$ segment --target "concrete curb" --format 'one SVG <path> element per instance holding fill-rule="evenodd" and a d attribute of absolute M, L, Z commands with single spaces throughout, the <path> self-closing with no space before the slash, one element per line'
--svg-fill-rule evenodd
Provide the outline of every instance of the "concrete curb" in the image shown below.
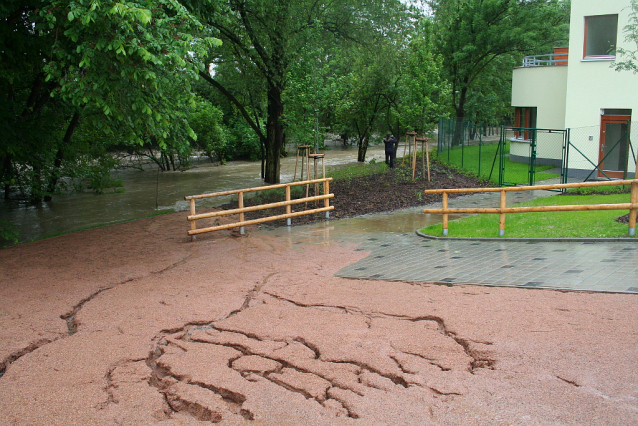
<path fill-rule="evenodd" d="M 580 243 L 591 242 L 593 243 L 598 242 L 619 242 L 638 243 L 638 238 L 632 237 L 604 238 L 509 238 L 505 237 L 489 238 L 461 237 L 439 237 L 421 233 L 419 229 L 414 232 L 419 236 L 427 239 L 438 240 L 477 241 L 521 242 L 576 242 Z"/>

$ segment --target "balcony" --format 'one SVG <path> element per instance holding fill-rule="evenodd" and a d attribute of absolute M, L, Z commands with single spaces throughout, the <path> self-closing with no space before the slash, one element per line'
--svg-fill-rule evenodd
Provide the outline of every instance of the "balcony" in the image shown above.
<path fill-rule="evenodd" d="M 524 56 L 522 67 L 556 66 L 557 65 L 567 65 L 568 61 L 568 48 L 554 48 L 554 53 L 550 54 L 540 55 Z"/>

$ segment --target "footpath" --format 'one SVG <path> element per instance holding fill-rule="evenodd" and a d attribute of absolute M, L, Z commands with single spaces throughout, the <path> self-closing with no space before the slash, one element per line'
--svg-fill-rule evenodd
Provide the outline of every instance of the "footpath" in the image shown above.
<path fill-rule="evenodd" d="M 403 229 L 396 233 L 390 225 L 381 230 L 372 230 L 360 225 L 360 221 L 383 222 L 402 222 L 396 219 L 400 212 L 378 215 L 368 215 L 358 219 L 359 223 L 353 227 L 353 220 L 333 221 L 323 225 L 297 227 L 287 236 L 294 239 L 296 244 L 313 241 L 318 242 L 328 239 L 360 244 L 356 250 L 371 252 L 367 257 L 340 270 L 336 276 L 350 278 L 480 285 L 623 293 L 638 293 L 638 242 L 634 239 L 621 240 L 509 241 L 505 239 L 494 241 L 482 240 L 428 239 Z M 498 193 L 485 193 L 458 197 L 450 200 L 450 207 L 498 207 Z M 550 196 L 556 194 L 548 191 L 522 191 L 508 194 L 508 204 L 513 204 L 540 197 Z M 425 217 L 420 208 L 407 211 L 417 218 L 419 214 Z M 337 227 L 339 233 L 329 232 Z M 439 203 L 427 207 L 441 207 Z"/>

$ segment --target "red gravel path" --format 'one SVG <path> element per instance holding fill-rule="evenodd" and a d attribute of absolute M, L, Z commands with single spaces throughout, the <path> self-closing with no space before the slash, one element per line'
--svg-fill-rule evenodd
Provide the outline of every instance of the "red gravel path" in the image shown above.
<path fill-rule="evenodd" d="M 0 360 L 4 373 L 0 379 L 0 425 L 202 425 L 201 421 L 217 421 L 221 424 L 474 425 L 533 424 L 571 425 L 638 424 L 638 298 L 634 295 L 573 293 L 539 290 L 355 280 L 332 277 L 337 270 L 367 255 L 349 244 L 296 245 L 263 231 L 239 238 L 224 234 L 202 236 L 193 244 L 186 237 L 186 213 L 177 213 L 63 236 L 0 250 Z"/>

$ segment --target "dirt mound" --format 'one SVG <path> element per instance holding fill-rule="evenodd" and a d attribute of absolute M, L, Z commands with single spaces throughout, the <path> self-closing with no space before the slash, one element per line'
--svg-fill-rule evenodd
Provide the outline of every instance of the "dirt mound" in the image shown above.
<path fill-rule="evenodd" d="M 441 200 L 441 194 L 423 194 L 424 189 L 447 188 L 470 188 L 491 186 L 486 181 L 460 173 L 435 161 L 431 164 L 431 181 L 422 175 L 422 170 L 418 167 L 414 182 L 412 178 L 412 169 L 406 164 L 400 164 L 393 169 L 387 169 L 382 173 L 366 176 L 334 180 L 330 184 L 330 190 L 335 196 L 329 201 L 335 208 L 330 217 L 338 219 L 349 218 L 371 213 L 389 212 L 400 209 L 420 206 Z M 245 199 L 245 206 L 271 203 L 282 201 L 282 194 L 272 194 Z M 246 213 L 246 220 L 275 215 L 285 214 L 285 207 Z M 313 223 L 324 220 L 323 212 L 318 214 L 296 217 L 291 220 L 294 225 Z M 287 225 L 285 220 L 268 222 L 268 226 L 276 227 Z M 223 209 L 234 209 L 238 206 L 237 201 L 224 205 Z M 311 184 L 308 189 L 309 197 L 314 195 L 314 188 Z M 463 194 L 450 194 L 451 198 Z M 318 202 L 317 207 L 323 206 L 322 202 Z M 321 185 L 318 192 L 322 191 Z"/>

